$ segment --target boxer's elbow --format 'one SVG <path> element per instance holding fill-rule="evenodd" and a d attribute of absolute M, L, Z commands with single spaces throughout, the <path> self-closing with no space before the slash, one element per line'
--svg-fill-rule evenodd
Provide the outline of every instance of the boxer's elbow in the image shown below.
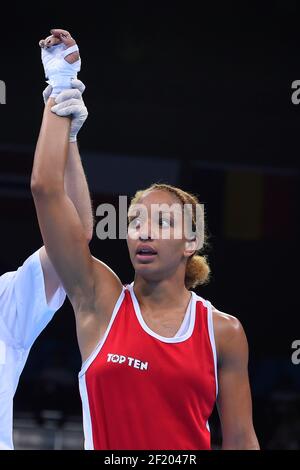
<path fill-rule="evenodd" d="M 58 179 L 60 178 L 55 179 L 50 177 L 42 172 L 35 169 L 32 171 L 30 185 L 32 195 L 35 200 L 38 199 L 47 197 L 56 196 L 64 192 L 64 188 L 63 183 Z"/>

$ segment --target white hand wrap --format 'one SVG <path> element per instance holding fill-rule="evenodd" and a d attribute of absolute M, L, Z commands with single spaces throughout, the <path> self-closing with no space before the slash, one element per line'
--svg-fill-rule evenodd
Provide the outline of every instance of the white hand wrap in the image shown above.
<path fill-rule="evenodd" d="M 67 48 L 63 43 L 56 45 L 49 48 L 42 48 L 41 51 L 42 60 L 47 81 L 52 87 L 51 97 L 55 97 L 63 90 L 71 88 L 71 80 L 77 78 L 77 72 L 79 72 L 81 67 L 81 60 L 80 58 L 72 64 L 68 63 L 64 58 L 71 53 L 79 50 L 77 44 Z"/>

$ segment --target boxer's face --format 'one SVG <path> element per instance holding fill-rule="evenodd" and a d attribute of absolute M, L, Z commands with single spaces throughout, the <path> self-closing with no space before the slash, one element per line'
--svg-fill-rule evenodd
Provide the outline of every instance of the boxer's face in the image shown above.
<path fill-rule="evenodd" d="M 130 207 L 128 216 L 129 222 L 127 242 L 131 261 L 135 270 L 136 274 L 153 281 L 167 277 L 179 269 L 184 273 L 187 259 L 195 250 L 190 251 L 186 249 L 186 240 L 184 232 L 184 222 L 182 216 L 183 208 L 179 200 L 173 195 L 165 191 L 157 190 L 151 190 L 143 195 L 138 201 L 139 207 L 135 206 Z M 130 210 L 133 209 L 134 213 Z"/>

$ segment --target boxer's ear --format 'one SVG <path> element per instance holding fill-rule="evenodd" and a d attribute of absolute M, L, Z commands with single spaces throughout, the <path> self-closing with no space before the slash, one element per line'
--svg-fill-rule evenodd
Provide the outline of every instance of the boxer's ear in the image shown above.
<path fill-rule="evenodd" d="M 196 237 L 193 238 L 195 239 L 190 240 L 186 240 L 185 245 L 185 253 L 187 256 L 191 256 L 197 249 L 197 244 L 198 242 Z"/>

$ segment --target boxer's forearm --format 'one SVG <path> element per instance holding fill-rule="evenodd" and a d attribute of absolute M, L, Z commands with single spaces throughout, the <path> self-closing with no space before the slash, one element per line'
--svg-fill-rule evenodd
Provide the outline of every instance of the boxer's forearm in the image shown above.
<path fill-rule="evenodd" d="M 81 220 L 88 241 L 91 240 L 93 233 L 93 215 L 91 199 L 86 178 L 82 164 L 78 147 L 77 142 L 71 142 L 69 145 L 69 150 L 65 173 L 65 190 L 75 206 Z"/>
<path fill-rule="evenodd" d="M 72 201 L 77 211 L 86 235 L 86 239 L 90 242 L 93 232 L 93 219 L 91 202 L 87 183 L 81 161 L 80 155 L 78 150 L 77 143 L 70 143 L 65 171 L 65 177 L 64 181 L 66 193 Z M 39 252 L 41 264 L 43 270 L 45 290 L 47 302 L 49 303 L 60 284 L 60 280 L 55 270 L 46 253 L 45 247 L 42 247 Z"/>
<path fill-rule="evenodd" d="M 70 121 L 69 117 L 60 117 L 51 112 L 51 108 L 55 103 L 53 99 L 49 99 L 44 110 L 43 119 L 38 140 L 36 147 L 31 182 L 32 187 L 36 191 L 40 191 L 54 194 L 60 191 L 64 191 L 64 177 L 69 145 Z"/>

